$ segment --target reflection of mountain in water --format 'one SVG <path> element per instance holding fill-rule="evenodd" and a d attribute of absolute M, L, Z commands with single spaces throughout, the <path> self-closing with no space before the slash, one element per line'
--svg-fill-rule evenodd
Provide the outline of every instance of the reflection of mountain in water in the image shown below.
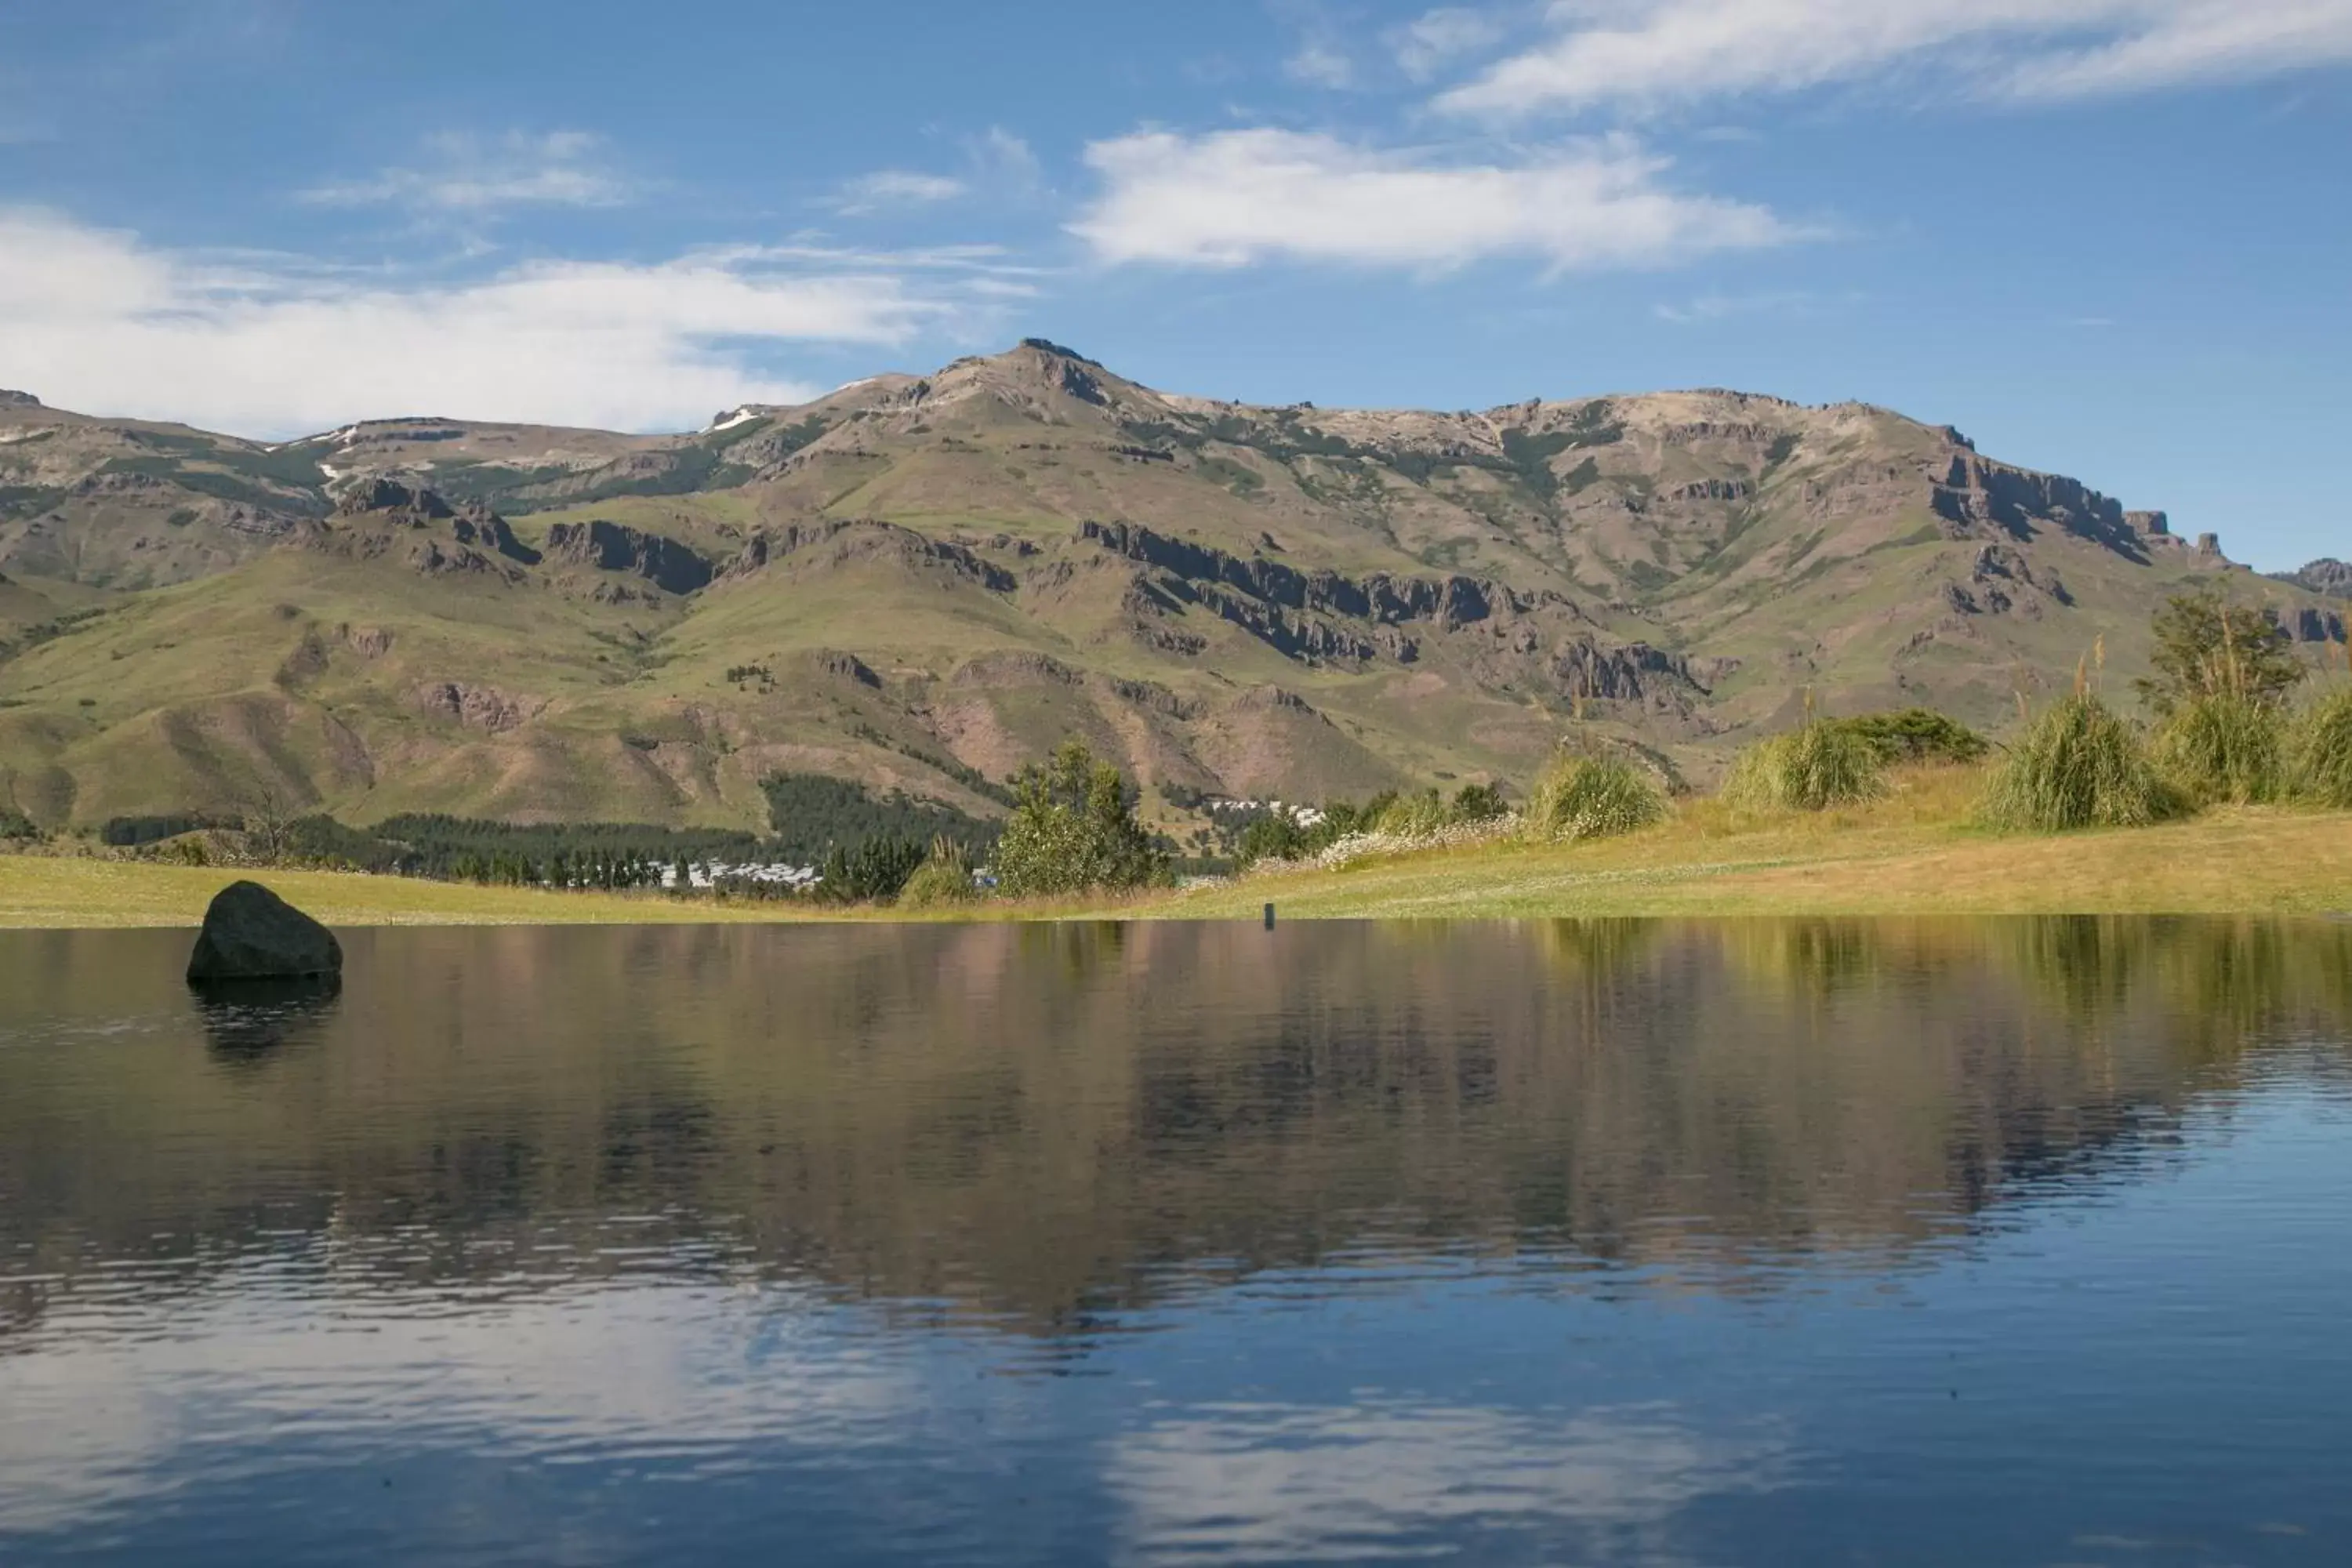
<path fill-rule="evenodd" d="M 378 1284 L 524 1289 L 636 1269 L 748 1265 L 886 1300 L 947 1300 L 1041 1329 L 1241 1273 L 1353 1251 L 1510 1255 L 1560 1269 L 1635 1265 L 1729 1289 L 1782 1265 L 1882 1255 L 1950 1231 L 2023 1184 L 2141 1153 L 2193 1096 L 2231 1083 L 2251 1053 L 2305 1031 L 2340 1040 L 2352 1012 L 2352 927 L 2247 922 L 2074 921 L 1401 925 L 688 929 L 379 932 L 356 938 L 341 1003 L 294 1016 L 303 1049 L 231 1053 L 136 933 L 0 941 L 0 1246 L 69 1291 L 100 1261 L 231 1257 L 309 1235 L 320 1267 Z M 0 1306 L 0 1334 L 40 1308 L 23 1283 Z"/>

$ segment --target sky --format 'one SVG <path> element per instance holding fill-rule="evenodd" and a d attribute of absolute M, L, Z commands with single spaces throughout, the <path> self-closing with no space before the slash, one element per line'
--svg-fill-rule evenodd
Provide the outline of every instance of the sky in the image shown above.
<path fill-rule="evenodd" d="M 0 0 L 0 382 L 58 405 L 278 438 L 403 413 L 682 430 L 744 402 L 794 402 L 879 369 L 919 370 L 1044 335 L 1156 388 L 1264 403 L 1455 408 L 1675 387 L 1729 386 L 1815 404 L 1858 398 L 1965 431 L 1990 456 L 2072 475 L 2267 569 L 2352 552 L 2352 507 L 2338 472 L 2352 403 L 2352 0 L 1563 0 L 1444 5 L 1370 0 L 1192 0 L 1182 6 L 1075 0 L 871 0 L 864 5 L 409 0 L 382 7 L 281 0 Z"/>

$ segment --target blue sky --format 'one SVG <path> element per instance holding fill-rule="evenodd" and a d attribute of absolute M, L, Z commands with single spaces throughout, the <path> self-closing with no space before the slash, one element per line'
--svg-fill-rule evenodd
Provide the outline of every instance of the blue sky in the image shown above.
<path fill-rule="evenodd" d="M 1339 0 L 703 5 L 201 0 L 95 5 L 0 0 L 0 381 L 62 405 L 278 437 L 404 411 L 677 429 L 741 401 L 796 398 L 881 368 L 920 369 L 1034 333 L 1065 342 L 1153 386 L 1257 401 L 1457 407 L 1670 386 L 1727 385 L 1813 402 L 1858 397 L 1963 428 L 1990 455 L 2070 473 L 2268 568 L 2352 550 L 2340 466 L 2352 314 L 2352 0 L 1601 0 L 1445 6 Z"/>

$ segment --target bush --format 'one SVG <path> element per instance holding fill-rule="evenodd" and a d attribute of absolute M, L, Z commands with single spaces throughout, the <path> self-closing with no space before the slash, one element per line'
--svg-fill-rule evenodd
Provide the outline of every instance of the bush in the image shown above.
<path fill-rule="evenodd" d="M 1979 816 L 1987 825 L 2008 829 L 2051 832 L 2100 826 L 2146 826 L 2182 814 L 2188 804 L 2155 768 L 2137 730 L 2091 692 L 2079 692 L 2057 703 L 2029 724 L 1995 773 L 1979 805 Z"/>
<path fill-rule="evenodd" d="M 1244 868 L 1264 860 L 1287 860 L 1300 858 L 1322 847 L 1317 833 L 1301 826 L 1290 810 L 1268 810 L 1251 818 L 1236 840 L 1234 860 L 1237 868 Z"/>
<path fill-rule="evenodd" d="M 1426 837 L 1452 825 L 1458 819 L 1434 787 L 1398 797 L 1385 806 L 1368 826 L 1369 830 L 1402 837 Z"/>
<path fill-rule="evenodd" d="M 1855 731 L 1835 722 L 1816 722 L 1750 746 L 1737 756 L 1721 793 L 1726 803 L 1748 809 L 1816 810 L 1873 799 L 1884 793 L 1883 765 L 1878 750 Z"/>
<path fill-rule="evenodd" d="M 21 811 L 12 807 L 0 807 L 0 840 L 31 840 L 40 837 L 39 829 L 34 822 Z"/>
<path fill-rule="evenodd" d="M 1926 709 L 1914 708 L 1832 721 L 1834 727 L 1850 731 L 1869 743 L 1885 764 L 1931 763 L 1965 763 L 1979 761 L 1990 750 L 1990 742 L 1981 735 L 1949 717 Z"/>
<path fill-rule="evenodd" d="M 905 882 L 898 896 L 898 904 L 902 908 L 921 909 L 973 901 L 979 894 L 968 852 L 961 841 L 944 835 L 934 838 L 922 863 Z"/>
<path fill-rule="evenodd" d="M 2201 804 L 2248 804 L 2275 800 L 2283 792 L 2285 774 L 2285 720 L 2277 706 L 2233 691 L 2189 694 L 2178 701 L 2154 738 L 2150 753 L 2160 772 L 2189 798 Z"/>
<path fill-rule="evenodd" d="M 2291 784 L 2296 796 L 2312 804 L 2341 809 L 2352 809 L 2352 686 L 2340 687 L 2303 711 L 2293 722 L 2290 739 Z"/>
<path fill-rule="evenodd" d="M 1465 784 L 1449 802 L 1433 786 L 1414 794 L 1377 798 L 1358 816 L 1349 831 L 1377 832 L 1402 837 L 1425 837 L 1454 826 L 1497 820 L 1509 811 L 1498 789 L 1491 784 Z"/>
<path fill-rule="evenodd" d="M 1667 810 L 1664 796 L 1639 769 L 1620 758 L 1568 752 L 1556 760 L 1536 782 L 1525 819 L 1528 835 L 1538 839 L 1575 841 L 1628 833 L 1663 819 Z"/>
<path fill-rule="evenodd" d="M 1016 784 L 1016 803 L 997 846 L 995 866 L 1000 889 L 1013 896 L 1062 894 L 1098 889 L 1126 889 L 1170 880 L 1170 858 L 1135 817 L 1133 799 L 1115 765 L 1096 760 L 1082 742 L 1070 741 L 1057 750 L 1048 763 L 1026 770 Z"/>
<path fill-rule="evenodd" d="M 1496 820 L 1507 815 L 1508 807 L 1498 787 L 1491 784 L 1465 784 L 1456 794 L 1450 807 L 1454 820 L 1465 824 Z"/>

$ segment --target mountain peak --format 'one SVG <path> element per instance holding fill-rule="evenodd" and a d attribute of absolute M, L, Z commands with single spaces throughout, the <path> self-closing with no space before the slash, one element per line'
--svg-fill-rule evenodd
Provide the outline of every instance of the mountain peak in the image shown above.
<path fill-rule="evenodd" d="M 0 389 L 0 406 L 36 407 L 42 406 L 40 399 L 29 393 L 15 390 Z"/>
<path fill-rule="evenodd" d="M 1101 369 L 1106 368 L 1099 362 L 1045 338 L 1031 336 L 1023 338 L 1016 348 L 1036 351 L 1043 353 Z"/>

